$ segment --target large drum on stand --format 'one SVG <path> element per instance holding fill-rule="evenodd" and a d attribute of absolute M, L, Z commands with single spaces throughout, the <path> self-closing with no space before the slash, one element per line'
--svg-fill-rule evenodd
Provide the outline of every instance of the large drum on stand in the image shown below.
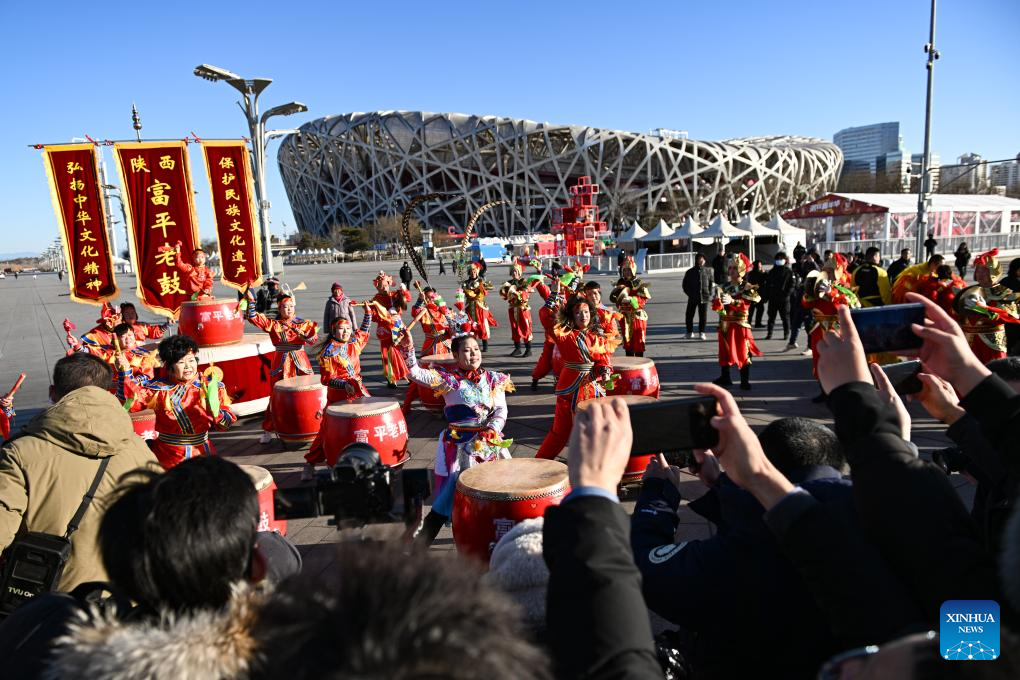
<path fill-rule="evenodd" d="M 276 520 L 274 506 L 274 496 L 277 486 L 270 472 L 262 467 L 247 465 L 239 465 L 252 480 L 258 495 L 259 517 L 257 531 L 276 531 L 285 536 L 287 532 L 287 523 L 285 519 Z"/>
<path fill-rule="evenodd" d="M 652 458 L 657 454 L 650 455 L 630 456 L 620 484 L 627 485 L 640 483 L 647 466 Z M 638 395 L 620 395 L 628 404 L 655 402 L 657 399 L 650 396 Z M 588 399 L 578 403 L 577 410 L 580 411 L 595 403 L 599 399 Z"/>
<path fill-rule="evenodd" d="M 445 407 L 445 401 L 442 396 L 436 396 L 433 389 L 419 384 L 417 387 L 419 398 L 425 408 L 431 411 L 441 414 Z M 439 366 L 450 369 L 456 366 L 456 359 L 450 354 L 441 355 L 431 354 L 423 357 L 419 359 L 419 363 L 426 368 L 435 368 Z"/>
<path fill-rule="evenodd" d="M 154 410 L 150 409 L 145 409 L 140 411 L 130 413 L 133 428 L 136 434 L 145 440 L 156 439 L 155 423 L 156 419 Z"/>
<path fill-rule="evenodd" d="M 559 504 L 569 491 L 567 466 L 557 461 L 532 458 L 516 458 L 486 462 L 463 471 L 457 481 L 452 519 L 454 539 L 459 552 L 479 558 L 487 564 L 492 550 L 501 537 L 520 521 L 543 516 L 547 507 Z"/>
<path fill-rule="evenodd" d="M 318 435 L 326 405 L 327 392 L 318 375 L 303 375 L 278 381 L 273 388 L 272 403 L 271 410 L 276 433 L 283 442 L 292 444 L 309 443 Z"/>
<path fill-rule="evenodd" d="M 244 336 L 244 314 L 237 310 L 238 300 L 223 299 L 187 301 L 182 304 L 179 322 L 179 334 L 191 336 L 202 347 L 221 346 L 241 342 Z"/>
<path fill-rule="evenodd" d="M 270 402 L 271 388 L 270 374 L 276 351 L 268 335 L 264 333 L 243 334 L 243 341 L 232 345 L 200 347 L 199 354 L 199 370 L 201 374 L 212 362 L 223 371 L 223 381 L 226 391 L 232 402 L 231 407 L 235 414 L 242 417 L 264 412 Z"/>
<path fill-rule="evenodd" d="M 651 359 L 642 357 L 628 357 L 614 357 L 612 361 L 614 372 L 620 375 L 613 389 L 608 393 L 612 395 L 626 395 L 630 394 L 648 396 L 658 399 L 660 392 L 660 384 L 655 364 Z"/>
<path fill-rule="evenodd" d="M 379 454 L 382 463 L 391 466 L 401 465 L 409 458 L 407 426 L 398 401 L 379 397 L 365 397 L 351 402 L 333 404 L 326 408 L 326 416 L 322 426 L 324 430 L 323 439 L 324 452 L 329 466 L 334 466 L 343 447 L 356 442 L 367 443 L 374 447 Z"/>

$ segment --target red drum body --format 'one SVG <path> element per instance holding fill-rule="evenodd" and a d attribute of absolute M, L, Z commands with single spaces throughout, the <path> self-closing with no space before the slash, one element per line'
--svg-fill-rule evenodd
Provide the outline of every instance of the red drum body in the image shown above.
<path fill-rule="evenodd" d="M 650 359 L 642 357 L 619 357 L 612 360 L 614 372 L 620 374 L 613 389 L 608 394 L 615 395 L 639 395 L 648 396 L 658 399 L 660 392 L 660 383 L 654 362 Z"/>
<path fill-rule="evenodd" d="M 565 362 L 559 350 L 557 345 L 554 344 L 552 355 L 552 369 L 553 375 L 558 377 L 561 372 Z"/>
<path fill-rule="evenodd" d="M 200 347 L 228 345 L 242 341 L 244 334 L 244 321 L 243 314 L 237 310 L 238 301 L 227 299 L 184 301 L 181 310 L 179 324 L 179 333 L 193 338 Z"/>
<path fill-rule="evenodd" d="M 492 550 L 501 537 L 520 521 L 543 516 L 547 507 L 559 504 L 569 491 L 567 466 L 557 461 L 532 458 L 517 458 L 486 462 L 466 470 L 459 475 L 454 500 L 453 519 L 453 535 L 459 553 L 477 557 L 487 564 Z"/>
<path fill-rule="evenodd" d="M 328 466 L 334 466 L 343 448 L 352 443 L 359 442 L 371 444 L 378 452 L 382 463 L 391 466 L 403 464 L 409 458 L 407 426 L 398 402 L 381 397 L 365 397 L 351 402 L 340 402 L 326 407 L 326 416 L 322 426 L 324 430 L 323 444 Z"/>
<path fill-rule="evenodd" d="M 417 385 L 418 395 L 420 400 L 426 409 L 441 414 L 445 407 L 445 401 L 442 396 L 436 396 L 431 388 L 420 385 Z M 456 360 L 451 354 L 441 355 L 437 355 L 433 354 L 422 357 L 418 362 L 423 366 L 427 368 L 435 368 L 441 366 L 448 368 L 453 368 L 456 364 Z"/>
<path fill-rule="evenodd" d="M 140 411 L 129 414 L 131 418 L 134 431 L 145 440 L 156 439 L 155 422 L 155 412 L 151 409 L 145 409 Z"/>
<path fill-rule="evenodd" d="M 274 506 L 274 496 L 277 486 L 270 472 L 262 467 L 247 465 L 239 465 L 249 475 L 257 491 L 259 511 L 258 531 L 276 531 L 285 536 L 287 532 L 287 520 L 276 520 Z"/>
<path fill-rule="evenodd" d="M 310 443 L 318 434 L 326 405 L 326 387 L 322 385 L 318 375 L 303 375 L 278 381 L 273 389 L 271 410 L 274 423 L 274 429 L 281 440 L 287 443 Z"/>
<path fill-rule="evenodd" d="M 631 456 L 625 469 L 621 482 L 623 484 L 631 484 L 640 482 L 647 467 L 650 461 L 656 454 L 649 455 Z M 621 395 L 628 405 L 633 404 L 655 402 L 657 398 L 649 396 L 627 394 L 629 395 Z M 590 399 L 579 402 L 577 406 L 578 411 L 586 408 L 598 400 L 594 399 Z"/>
<path fill-rule="evenodd" d="M 269 403 L 272 389 L 270 378 L 271 369 L 275 358 L 275 348 L 268 335 L 263 333 L 253 333 L 243 335 L 243 342 L 217 347 L 199 347 L 199 372 L 204 371 L 210 364 L 214 364 L 223 371 L 223 383 L 232 403 L 231 409 L 240 417 L 264 412 Z"/>

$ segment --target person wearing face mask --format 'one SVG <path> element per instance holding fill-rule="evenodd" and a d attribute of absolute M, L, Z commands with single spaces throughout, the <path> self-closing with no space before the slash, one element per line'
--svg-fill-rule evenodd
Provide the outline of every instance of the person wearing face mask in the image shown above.
<path fill-rule="evenodd" d="M 536 454 L 537 458 L 552 459 L 562 451 L 569 438 L 578 401 L 604 397 L 607 391 L 602 384 L 612 374 L 611 357 L 617 343 L 606 337 L 602 327 L 598 322 L 590 302 L 582 296 L 573 296 L 567 300 L 560 311 L 558 323 L 548 318 L 543 321 L 550 324 L 554 342 L 564 360 L 564 365 L 558 377 L 555 390 L 557 396 L 553 423 Z M 558 290 L 545 302 L 550 308 L 557 305 Z"/>
<path fill-rule="evenodd" d="M 461 311 L 455 320 L 456 332 L 450 346 L 457 363 L 451 368 L 439 365 L 431 369 L 417 365 L 411 333 L 405 330 L 400 337 L 399 345 L 408 367 L 410 380 L 442 396 L 445 403 L 443 412 L 448 424 L 439 437 L 434 468 L 436 487 L 432 507 L 416 535 L 416 542 L 427 547 L 452 515 L 454 492 L 459 474 L 465 469 L 487 461 L 510 457 L 509 444 L 502 436 L 508 413 L 506 394 L 515 390 L 509 374 L 482 369 L 482 351 L 473 333 L 475 326 L 467 315 Z"/>
<path fill-rule="evenodd" d="M 768 303 L 768 315 L 766 340 L 772 339 L 775 320 L 777 313 L 781 320 L 783 330 L 782 339 L 787 340 L 789 333 L 790 295 L 794 286 L 794 275 L 792 270 L 787 264 L 786 252 L 778 252 L 775 258 L 773 267 L 766 276 L 765 286 Z"/>
<path fill-rule="evenodd" d="M 167 470 L 187 459 L 203 455 L 215 455 L 215 449 L 207 436 L 211 429 L 226 430 L 237 421 L 237 417 L 230 408 L 230 400 L 222 383 L 200 375 L 198 369 L 198 345 L 190 336 L 176 335 L 161 340 L 158 349 L 159 358 L 167 370 L 167 379 L 147 380 L 136 374 L 121 376 L 125 381 L 136 382 L 152 392 L 148 407 L 155 411 L 157 438 L 148 442 L 159 463 Z"/>
<path fill-rule="evenodd" d="M 313 369 L 303 346 L 315 344 L 317 340 L 317 326 L 316 322 L 299 318 L 295 316 L 295 301 L 292 294 L 284 293 L 277 297 L 278 318 L 274 320 L 255 310 L 255 300 L 249 290 L 248 296 L 247 319 L 256 327 L 269 334 L 276 351 L 273 365 L 270 375 L 271 387 L 282 379 L 295 377 L 299 375 L 312 375 Z M 274 430 L 271 408 L 267 406 L 262 425 L 263 432 L 260 441 L 261 445 L 271 442 L 271 434 Z"/>

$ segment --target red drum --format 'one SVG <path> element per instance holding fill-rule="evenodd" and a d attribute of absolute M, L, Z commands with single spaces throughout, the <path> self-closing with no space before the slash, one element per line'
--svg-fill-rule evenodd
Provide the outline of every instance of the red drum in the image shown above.
<path fill-rule="evenodd" d="M 655 455 L 643 455 L 630 457 L 621 481 L 622 484 L 633 484 L 641 481 L 644 473 L 650 461 L 654 456 Z M 629 394 L 620 396 L 629 404 L 644 403 L 657 401 L 655 397 Z M 578 402 L 577 409 L 580 410 L 586 408 L 598 400 L 596 399 L 591 399 Z"/>
<path fill-rule="evenodd" d="M 249 475 L 257 491 L 259 511 L 258 531 L 277 531 L 284 536 L 287 532 L 287 520 L 276 520 L 274 506 L 274 496 L 277 486 L 270 472 L 262 467 L 247 465 L 239 465 Z"/>
<path fill-rule="evenodd" d="M 434 392 L 431 388 L 420 385 L 417 385 L 418 395 L 423 405 L 427 409 L 434 412 L 442 413 L 445 407 L 445 401 L 442 396 L 435 396 Z M 447 368 L 453 368 L 456 364 L 456 360 L 451 354 L 439 355 L 431 354 L 433 355 L 427 355 L 419 359 L 419 363 L 424 367 L 429 368 L 434 368 L 441 365 Z"/>
<path fill-rule="evenodd" d="M 193 338 L 201 347 L 227 345 L 242 341 L 244 334 L 244 318 L 242 312 L 237 311 L 238 301 L 227 299 L 212 299 L 210 300 L 187 301 L 182 304 L 179 322 L 179 333 Z"/>
<path fill-rule="evenodd" d="M 322 385 L 318 375 L 304 375 L 281 380 L 274 385 L 272 399 L 272 413 L 274 429 L 281 440 L 287 443 L 311 442 L 318 435 L 326 403 L 326 387 Z"/>
<path fill-rule="evenodd" d="M 240 417 L 264 412 L 269 403 L 271 392 L 270 374 L 276 350 L 268 335 L 263 333 L 252 333 L 243 335 L 243 342 L 219 347 L 199 347 L 199 370 L 201 374 L 212 362 L 224 372 L 223 383 L 232 403 L 231 409 Z"/>
<path fill-rule="evenodd" d="M 559 350 L 557 345 L 554 344 L 552 355 L 552 371 L 553 375 L 558 377 L 561 372 L 565 362 Z"/>
<path fill-rule="evenodd" d="M 655 364 L 651 359 L 642 357 L 620 357 L 612 359 L 613 372 L 621 374 L 613 389 L 609 394 L 614 395 L 625 395 L 629 394 L 649 396 L 658 399 L 660 392 L 660 384 Z"/>
<path fill-rule="evenodd" d="M 391 466 L 401 465 L 409 458 L 407 426 L 398 402 L 390 399 L 375 397 L 365 397 L 354 401 L 331 405 L 326 408 L 326 417 L 323 423 L 324 431 L 324 451 L 329 467 L 334 465 L 344 447 L 355 442 L 369 443 L 378 451 L 382 463 Z"/>
<path fill-rule="evenodd" d="M 151 409 L 145 409 L 137 412 L 133 412 L 129 414 L 131 418 L 134 431 L 145 440 L 156 439 L 155 422 L 155 412 Z"/>
<path fill-rule="evenodd" d="M 486 462 L 463 471 L 458 478 L 454 500 L 453 517 L 453 536 L 459 552 L 479 558 L 487 564 L 492 550 L 501 537 L 520 521 L 543 516 L 547 506 L 558 505 L 569 491 L 567 466 L 557 461 L 532 458 L 515 458 Z"/>

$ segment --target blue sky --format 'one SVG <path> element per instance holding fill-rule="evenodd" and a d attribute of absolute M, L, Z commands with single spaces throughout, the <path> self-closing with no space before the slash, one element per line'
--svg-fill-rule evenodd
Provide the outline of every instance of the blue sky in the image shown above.
<path fill-rule="evenodd" d="M 329 3 L 231 2 L 113 3 L 3 3 L 0 7 L 0 58 L 7 67 L 4 106 L 0 106 L 2 214 L 0 252 L 41 249 L 58 234 L 40 154 L 27 144 L 62 142 L 83 134 L 102 139 L 133 139 L 130 118 L 132 101 L 140 108 L 146 138 L 237 137 L 247 133 L 231 87 L 194 78 L 193 66 L 209 62 L 248 77 L 272 77 L 274 82 L 262 97 L 263 108 L 296 99 L 310 106 L 306 115 L 275 119 L 280 127 L 342 112 L 399 109 L 491 114 L 636 131 L 662 127 L 688 130 L 692 138 L 708 140 L 767 134 L 798 134 L 829 138 L 842 127 L 898 120 L 908 150 L 922 151 L 925 75 L 922 45 L 927 41 L 929 1 L 923 0 L 664 2 L 448 2 L 439 3 Z M 968 150 L 992 159 L 1015 156 L 1020 150 L 1020 86 L 1016 32 L 1020 25 L 1020 3 L 1015 0 L 942 0 L 939 4 L 937 44 L 943 55 L 936 68 L 933 148 L 946 163 Z M 277 142 L 270 144 L 268 174 L 274 233 L 295 227 L 275 162 Z M 214 233 L 207 186 L 198 154 L 193 152 L 193 174 L 202 236 Z M 107 168 L 115 175 L 110 151 Z"/>

